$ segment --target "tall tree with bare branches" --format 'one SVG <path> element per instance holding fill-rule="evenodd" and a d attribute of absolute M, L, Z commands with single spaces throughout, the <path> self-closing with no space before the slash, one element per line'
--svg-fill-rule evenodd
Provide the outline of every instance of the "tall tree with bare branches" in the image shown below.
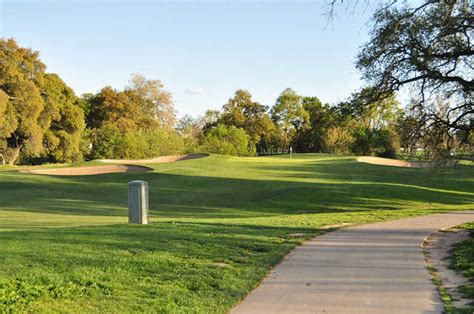
<path fill-rule="evenodd" d="M 470 0 L 427 0 L 415 7 L 395 2 L 382 6 L 373 17 L 373 27 L 370 40 L 362 48 L 357 58 L 357 66 L 361 71 L 365 79 L 377 88 L 381 95 L 396 91 L 406 86 L 411 88 L 417 95 L 417 103 L 418 111 L 428 125 L 441 123 L 448 129 L 457 129 L 472 130 L 474 116 L 474 3 Z M 449 106 L 447 111 L 440 112 L 436 104 L 441 95 Z"/>

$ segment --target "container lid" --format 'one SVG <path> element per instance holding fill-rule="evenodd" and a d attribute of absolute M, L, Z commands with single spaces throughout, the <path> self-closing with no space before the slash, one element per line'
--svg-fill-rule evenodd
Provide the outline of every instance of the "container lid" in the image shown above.
<path fill-rule="evenodd" d="M 139 185 L 147 185 L 147 182 L 142 180 L 133 180 L 135 181 L 131 181 L 127 184 L 130 186 Z"/>

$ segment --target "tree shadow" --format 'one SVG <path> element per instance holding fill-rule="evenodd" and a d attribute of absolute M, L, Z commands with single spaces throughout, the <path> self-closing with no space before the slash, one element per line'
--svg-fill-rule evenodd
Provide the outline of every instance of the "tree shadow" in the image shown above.
<path fill-rule="evenodd" d="M 429 204 L 433 206 L 465 205 L 474 203 L 474 183 L 466 179 L 470 172 L 449 170 L 436 178 L 427 177 L 427 169 L 380 169 L 376 166 L 353 162 L 345 160 L 318 161 L 314 163 L 275 165 L 261 165 L 258 171 L 266 175 L 261 179 L 226 178 L 217 177 L 181 175 L 157 172 L 74 177 L 48 177 L 47 184 L 32 175 L 10 175 L 0 182 L 0 191 L 2 191 L 2 207 L 9 211 L 17 211 L 72 215 L 107 216 L 126 216 L 127 204 L 127 182 L 138 179 L 148 181 L 149 185 L 151 216 L 166 218 L 252 218 L 314 213 L 334 213 L 379 210 L 395 210 L 405 208 L 410 205 Z"/>

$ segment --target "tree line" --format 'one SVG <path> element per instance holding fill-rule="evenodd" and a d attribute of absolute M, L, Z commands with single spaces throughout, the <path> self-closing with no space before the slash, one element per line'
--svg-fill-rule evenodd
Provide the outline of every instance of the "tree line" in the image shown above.
<path fill-rule="evenodd" d="M 347 100 L 331 105 L 320 101 L 317 97 L 299 95 L 292 89 L 283 90 L 271 107 L 254 101 L 249 91 L 240 89 L 218 110 L 208 110 L 203 117 L 195 118 L 187 116 L 177 120 L 171 96 L 160 81 L 134 74 L 122 91 L 107 86 L 94 94 L 77 95 L 57 74 L 48 73 L 37 52 L 20 46 L 12 39 L 0 39 L 0 159 L 3 164 L 58 162 L 72 162 L 100 158 L 143 158 L 187 152 L 205 152 L 246 156 L 287 152 L 290 147 L 296 152 L 319 152 L 394 157 L 398 154 L 412 156 L 421 150 L 425 158 L 446 159 L 455 152 L 473 155 L 474 101 L 474 72 L 473 23 L 474 5 L 472 1 L 438 1 L 426 0 L 413 7 L 406 2 L 392 1 L 381 5 L 371 20 L 372 28 L 369 41 L 363 45 L 356 59 L 356 64 L 368 85 L 353 93 Z M 411 90 L 412 100 L 402 108 L 393 95 L 403 87 Z"/>

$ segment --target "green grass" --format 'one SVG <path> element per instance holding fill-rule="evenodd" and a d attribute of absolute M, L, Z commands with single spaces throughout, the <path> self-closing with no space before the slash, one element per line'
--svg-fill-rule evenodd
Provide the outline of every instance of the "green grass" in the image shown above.
<path fill-rule="evenodd" d="M 472 306 L 471 310 L 474 310 L 474 222 L 459 226 L 461 228 L 469 230 L 470 234 L 470 238 L 454 245 L 451 251 L 451 267 L 458 272 L 463 274 L 469 281 L 469 283 L 459 287 L 459 290 L 463 296 L 471 301 L 470 305 Z"/>
<path fill-rule="evenodd" d="M 289 160 L 288 156 L 243 158 L 212 155 L 208 158 L 152 165 L 154 172 L 74 177 L 61 177 L 21 174 L 11 167 L 0 170 L 0 293 L 0 312 L 18 311 L 51 312 L 192 312 L 219 313 L 226 312 L 248 293 L 281 258 L 304 239 L 291 237 L 291 233 L 306 233 L 306 238 L 323 233 L 322 226 L 346 223 L 365 223 L 452 210 L 472 209 L 474 201 L 474 167 L 461 165 L 440 170 L 387 167 L 357 163 L 354 158 L 329 155 L 298 155 Z M 149 182 L 152 223 L 145 226 L 127 225 L 127 181 L 141 179 Z"/>

